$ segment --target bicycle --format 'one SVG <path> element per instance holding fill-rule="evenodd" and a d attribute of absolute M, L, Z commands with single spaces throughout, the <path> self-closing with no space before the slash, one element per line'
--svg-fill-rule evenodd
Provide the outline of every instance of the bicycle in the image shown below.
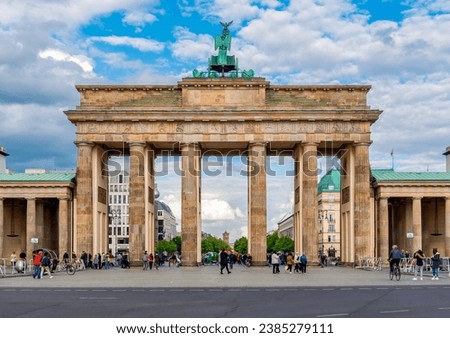
<path fill-rule="evenodd" d="M 61 268 L 65 270 L 68 275 L 74 275 L 76 272 L 76 266 L 74 265 L 70 262 L 64 262 Z"/>
<path fill-rule="evenodd" d="M 392 267 L 392 269 L 390 269 L 390 273 L 389 274 L 390 280 L 393 280 L 395 276 L 396 281 L 399 281 L 401 277 L 401 271 L 398 263 L 394 263 Z"/>

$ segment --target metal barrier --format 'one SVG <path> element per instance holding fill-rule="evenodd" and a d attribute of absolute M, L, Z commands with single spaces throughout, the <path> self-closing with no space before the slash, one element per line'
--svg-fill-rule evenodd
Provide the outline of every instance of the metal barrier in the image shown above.
<path fill-rule="evenodd" d="M 416 260 L 413 258 L 403 258 L 400 263 L 400 268 L 402 272 L 402 273 L 409 274 L 414 274 L 416 264 Z M 432 264 L 431 257 L 426 257 L 423 262 L 423 274 L 426 275 L 431 275 L 432 273 L 432 267 L 431 269 Z M 450 275 L 450 257 L 441 257 L 440 271 L 443 272 L 449 272 L 449 277 Z"/>
<path fill-rule="evenodd" d="M 367 270 L 374 270 L 381 271 L 382 269 L 382 262 L 383 262 L 381 257 L 361 257 L 359 261 L 359 264 L 355 267 L 357 268 Z"/>
<path fill-rule="evenodd" d="M 17 260 L 14 265 L 8 265 L 8 264 L 10 260 L 6 258 L 1 258 L 0 272 L 0 276 L 5 278 L 8 274 L 12 275 L 22 273 L 26 274 L 27 273 L 32 273 L 34 270 L 33 263 L 32 259 L 31 259 L 27 261 L 21 260 Z"/>
<path fill-rule="evenodd" d="M 374 270 L 381 271 L 383 266 L 385 267 L 389 267 L 389 262 L 380 257 L 362 257 L 359 259 L 359 263 L 356 267 L 357 269 L 370 270 Z M 416 260 L 413 258 L 403 258 L 400 262 L 400 268 L 402 273 L 407 274 L 414 274 L 416 265 Z M 440 272 L 448 272 L 450 278 L 450 257 L 441 257 Z M 431 268 L 432 264 L 431 257 L 426 257 L 423 262 L 423 275 L 432 275 L 432 270 Z"/>

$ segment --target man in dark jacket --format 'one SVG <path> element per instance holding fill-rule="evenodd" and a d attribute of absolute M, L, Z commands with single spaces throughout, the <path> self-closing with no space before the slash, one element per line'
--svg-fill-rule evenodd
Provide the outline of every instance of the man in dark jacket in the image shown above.
<path fill-rule="evenodd" d="M 226 269 L 229 275 L 229 273 L 231 273 L 228 268 L 228 255 L 224 248 L 220 253 L 220 273 L 223 274 L 223 269 L 227 268 Z"/>

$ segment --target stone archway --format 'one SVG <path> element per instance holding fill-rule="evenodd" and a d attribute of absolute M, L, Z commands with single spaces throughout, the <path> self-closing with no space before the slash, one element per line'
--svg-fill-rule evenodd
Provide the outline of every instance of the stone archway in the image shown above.
<path fill-rule="evenodd" d="M 296 251 L 305 253 L 312 258 L 316 256 L 315 240 L 318 231 L 317 210 L 317 155 L 340 156 L 343 164 L 342 189 L 342 261 L 355 262 L 359 256 L 371 256 L 374 250 L 370 220 L 370 173 L 369 162 L 370 128 L 382 111 L 370 109 L 365 99 L 371 86 L 347 86 L 343 85 L 285 86 L 272 85 L 263 78 L 186 78 L 174 85 L 148 86 L 129 85 L 113 86 L 80 85 L 76 87 L 80 94 L 80 106 L 65 112 L 69 120 L 76 125 L 76 142 L 78 149 L 77 180 L 77 206 L 75 240 L 77 250 L 90 252 L 107 249 L 97 247 L 100 242 L 93 240 L 96 229 L 104 226 L 106 206 L 100 198 L 107 186 L 102 170 L 103 157 L 110 149 L 126 149 L 130 155 L 130 259 L 137 262 L 144 249 L 151 249 L 154 242 L 153 228 L 154 182 L 153 161 L 158 154 L 168 149 L 178 149 L 182 157 L 182 213 L 183 265 L 195 265 L 200 262 L 201 210 L 200 185 L 200 161 L 202 153 L 211 149 L 220 151 L 237 150 L 249 152 L 249 162 L 258 167 L 257 171 L 248 170 L 248 204 L 249 252 L 253 257 L 253 264 L 262 265 L 266 263 L 266 176 L 265 159 L 269 150 L 292 151 L 295 162 L 295 195 L 294 232 Z"/>

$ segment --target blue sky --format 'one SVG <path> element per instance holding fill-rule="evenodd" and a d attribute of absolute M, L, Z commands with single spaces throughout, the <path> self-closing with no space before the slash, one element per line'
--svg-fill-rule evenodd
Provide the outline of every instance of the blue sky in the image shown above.
<path fill-rule="evenodd" d="M 206 69 L 208 56 L 214 54 L 213 37 L 221 31 L 220 21 L 232 21 L 232 53 L 238 57 L 241 68 L 254 70 L 256 76 L 264 77 L 273 84 L 370 84 L 369 103 L 372 108 L 384 110 L 382 115 L 372 128 L 371 164 L 376 168 L 391 167 L 391 152 L 394 148 L 395 168 L 401 171 L 445 171 L 445 163 L 442 154 L 450 143 L 450 115 L 448 111 L 450 96 L 450 2 L 445 0 L 319 0 L 233 0 L 112 0 L 106 1 L 84 0 L 14 0 L 0 2 L 0 145 L 5 146 L 10 154 L 7 165 L 11 170 L 22 172 L 26 168 L 71 169 L 76 167 L 75 129 L 62 112 L 74 108 L 79 100 L 75 84 L 173 84 L 185 77 L 191 76 L 193 69 Z M 206 230 L 218 234 L 226 229 L 235 237 L 246 232 L 246 181 L 239 176 L 210 178 L 203 180 L 203 220 Z M 292 209 L 291 179 L 281 176 L 269 178 L 269 228 L 273 228 L 281 217 Z M 178 213 L 180 197 L 178 180 L 169 175 L 158 179 L 162 198 Z"/>

